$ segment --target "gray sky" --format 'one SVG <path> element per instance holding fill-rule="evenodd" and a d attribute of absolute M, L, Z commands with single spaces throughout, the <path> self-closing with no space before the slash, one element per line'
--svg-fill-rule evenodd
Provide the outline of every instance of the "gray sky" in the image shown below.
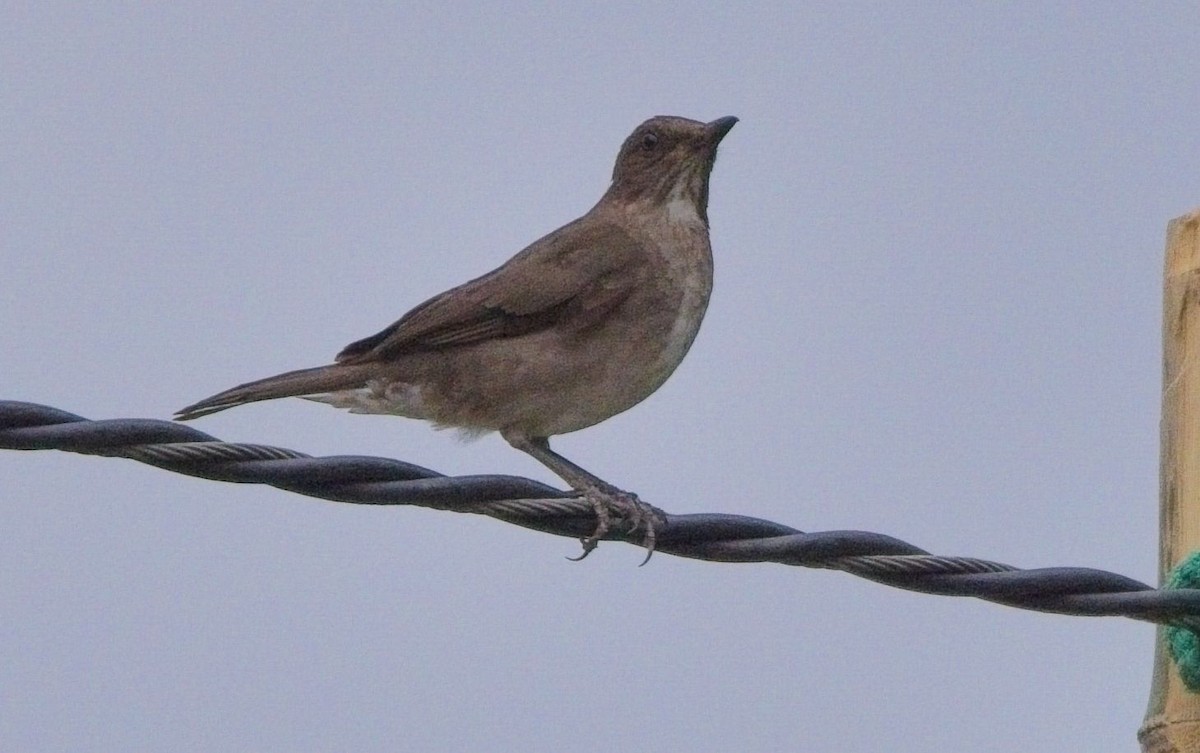
<path fill-rule="evenodd" d="M 648 115 L 740 116 L 714 172 L 710 208 L 718 279 L 708 317 L 690 356 L 660 392 L 630 412 L 555 443 L 568 457 L 672 512 L 722 511 L 766 517 L 807 530 L 854 528 L 886 532 L 942 554 L 970 554 L 1025 566 L 1086 565 L 1156 579 L 1160 289 L 1165 222 L 1200 204 L 1200 83 L 1191 4 L 830 4 L 820 7 L 613 3 L 585 11 L 531 3 L 507 10 L 196 4 L 102 9 L 46 3 L 1 9 L 0 190 L 0 398 L 42 402 L 95 418 L 158 417 L 236 382 L 328 361 L 345 343 L 376 331 L 431 294 L 490 269 L 536 238 L 587 210 L 604 191 L 619 142 Z M 609 543 L 578 565 L 575 543 L 474 517 L 403 508 L 369 509 L 178 476 L 123 461 L 48 453 L 0 453 L 0 745 L 7 751 L 604 751 L 608 750 L 1130 751 L 1147 702 L 1154 629 L 1128 620 L 1068 618 L 896 591 L 835 573 L 765 565 L 718 565 L 660 557 L 638 570 L 639 550 Z M 468 445 L 415 421 L 350 415 L 293 399 L 237 409 L 196 424 L 223 439 L 283 445 L 315 454 L 378 454 L 449 472 L 552 476 L 493 436 Z"/>

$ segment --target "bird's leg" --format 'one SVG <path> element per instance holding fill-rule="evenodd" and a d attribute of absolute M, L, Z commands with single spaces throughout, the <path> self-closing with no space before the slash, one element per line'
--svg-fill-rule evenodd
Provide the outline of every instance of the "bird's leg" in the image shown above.
<path fill-rule="evenodd" d="M 505 438 L 513 447 L 530 455 L 547 467 L 575 490 L 583 494 L 590 503 L 597 517 L 597 526 L 593 534 L 582 540 L 583 552 L 576 560 L 583 559 L 597 547 L 599 541 L 611 530 L 613 512 L 630 521 L 630 531 L 644 530 L 643 543 L 648 551 L 643 565 L 654 552 L 656 539 L 655 524 L 664 520 L 663 512 L 639 500 L 636 495 L 622 490 L 608 483 L 562 456 L 551 449 L 547 438 L 521 436 L 505 434 Z"/>

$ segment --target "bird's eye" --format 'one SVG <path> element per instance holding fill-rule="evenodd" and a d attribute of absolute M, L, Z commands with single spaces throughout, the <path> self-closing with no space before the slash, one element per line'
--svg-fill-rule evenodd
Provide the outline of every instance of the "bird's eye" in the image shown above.
<path fill-rule="evenodd" d="M 642 138 L 642 148 L 648 151 L 652 150 L 657 146 L 659 139 L 657 135 L 653 132 L 646 132 Z"/>

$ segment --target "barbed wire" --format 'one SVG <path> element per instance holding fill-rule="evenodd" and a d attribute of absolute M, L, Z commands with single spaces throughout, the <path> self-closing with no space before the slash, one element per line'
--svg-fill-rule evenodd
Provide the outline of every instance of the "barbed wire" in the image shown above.
<path fill-rule="evenodd" d="M 290 449 L 254 444 L 227 443 L 187 425 L 156 419 L 91 420 L 53 407 L 18 401 L 0 401 L 0 449 L 60 451 L 131 459 L 177 473 L 225 482 L 264 484 L 295 493 L 345 503 L 380 505 L 409 505 L 488 516 L 526 528 L 578 539 L 592 534 L 597 524 L 590 504 L 578 496 L 523 477 L 499 475 L 449 476 L 400 460 L 366 456 L 313 457 Z M 978 558 L 934 555 L 909 543 L 878 533 L 848 530 L 807 533 L 776 522 L 731 514 L 665 514 L 665 522 L 657 527 L 656 553 L 720 562 L 761 562 L 839 570 L 892 587 L 931 594 L 974 597 L 1016 608 L 1078 616 L 1122 616 L 1143 621 L 1181 626 L 1200 632 L 1200 589 L 1160 590 L 1119 574 L 1090 568 L 1068 567 L 1025 569 Z M 613 530 L 604 538 L 641 544 L 641 537 Z"/>

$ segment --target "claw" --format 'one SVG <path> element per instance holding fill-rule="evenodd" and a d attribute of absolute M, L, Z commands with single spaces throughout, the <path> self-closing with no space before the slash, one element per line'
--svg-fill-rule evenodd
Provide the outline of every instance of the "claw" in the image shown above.
<path fill-rule="evenodd" d="M 643 540 L 643 544 L 647 551 L 643 560 L 639 563 L 638 567 L 643 567 L 649 562 L 655 551 L 656 537 L 655 527 L 652 520 L 647 520 L 645 526 L 645 534 Z"/>
<path fill-rule="evenodd" d="M 575 557 L 566 556 L 566 559 L 573 562 L 581 561 L 584 559 L 593 551 L 598 547 L 598 540 L 594 537 L 589 537 L 580 539 L 583 551 L 579 556 Z"/>

